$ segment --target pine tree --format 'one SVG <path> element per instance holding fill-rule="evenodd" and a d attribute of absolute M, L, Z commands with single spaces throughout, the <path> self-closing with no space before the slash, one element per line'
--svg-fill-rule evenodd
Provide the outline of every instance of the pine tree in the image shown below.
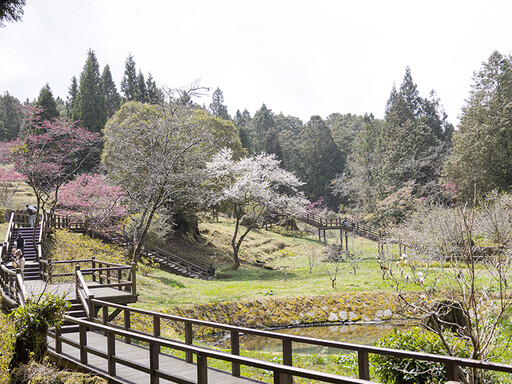
<path fill-rule="evenodd" d="M 161 104 L 164 100 L 164 96 L 162 92 L 157 86 L 150 72 L 146 81 L 147 99 L 147 101 L 151 104 Z"/>
<path fill-rule="evenodd" d="M 106 105 L 107 117 L 108 118 L 112 117 L 117 110 L 119 110 L 121 103 L 121 98 L 114 83 L 109 65 L 107 64 L 104 68 L 101 78 L 102 87 L 104 94 L 105 101 Z"/>
<path fill-rule="evenodd" d="M 136 101 L 138 101 L 142 103 L 146 103 L 148 100 L 147 95 L 146 84 L 145 79 L 141 71 L 139 69 L 139 73 L 137 77 L 136 84 L 137 85 L 136 92 Z"/>
<path fill-rule="evenodd" d="M 93 132 L 101 132 L 107 120 L 107 112 L 104 94 L 101 81 L 99 66 L 95 54 L 93 50 L 89 50 L 87 54 L 87 58 L 82 72 L 80 77 L 80 81 L 78 97 L 78 120 L 80 120 L 82 126 Z"/>
<path fill-rule="evenodd" d="M 124 76 L 121 83 L 121 90 L 124 96 L 125 101 L 137 101 L 138 90 L 137 81 L 136 67 L 134 59 L 132 55 L 129 55 L 125 62 L 125 69 Z"/>
<path fill-rule="evenodd" d="M 227 108 L 224 104 L 224 100 L 223 93 L 220 89 L 221 88 L 218 88 L 213 92 L 212 97 L 212 102 L 209 107 L 210 110 L 215 117 L 218 117 L 227 120 L 231 120 L 231 119 L 227 110 Z"/>
<path fill-rule="evenodd" d="M 37 107 L 43 110 L 38 116 L 38 121 L 50 121 L 59 117 L 61 115 L 57 109 L 57 105 L 52 93 L 51 89 L 48 83 L 41 89 L 36 105 Z"/>
<path fill-rule="evenodd" d="M 446 181 L 450 183 L 454 181 L 461 200 L 468 201 L 478 198 L 493 190 L 508 191 L 512 184 L 512 55 L 505 56 L 495 50 L 473 78 L 474 82 L 467 103 L 463 108 L 459 129 L 453 134 L 453 151 L 445 165 Z"/>
<path fill-rule="evenodd" d="M 251 119 L 250 113 L 245 109 L 242 113 L 238 109 L 233 120 L 234 123 L 238 130 L 239 137 L 243 147 L 247 150 L 249 154 L 254 154 L 253 146 L 248 128 L 248 124 L 250 123 Z"/>
<path fill-rule="evenodd" d="M 385 118 L 386 124 L 383 133 L 383 170 L 382 175 L 389 187 L 397 189 L 411 181 L 417 185 L 415 192 L 421 196 L 435 198 L 439 191 L 435 186 L 440 175 L 442 161 L 447 152 L 447 148 L 438 137 L 442 137 L 441 131 L 448 126 L 446 122 L 446 116 L 438 116 L 439 103 L 420 98 L 416 85 L 413 81 L 410 68 L 407 68 L 403 81 L 398 92 L 393 86 L 386 108 Z"/>
<path fill-rule="evenodd" d="M 0 141 L 7 141 L 16 138 L 20 130 L 22 123 L 22 114 L 20 109 L 21 105 L 18 99 L 12 96 L 7 92 L 5 92 L 4 95 L 0 95 Z"/>
<path fill-rule="evenodd" d="M 261 108 L 255 114 L 249 126 L 249 130 L 255 153 L 259 153 L 263 152 L 269 154 L 275 154 L 278 159 L 282 160 L 282 150 L 279 141 L 278 134 L 273 112 L 263 104 Z"/>
<path fill-rule="evenodd" d="M 79 119 L 78 98 L 78 82 L 76 76 L 73 76 L 71 84 L 69 88 L 69 94 L 67 100 L 66 106 L 67 114 L 73 122 Z"/>
<path fill-rule="evenodd" d="M 336 209 L 339 202 L 331 193 L 330 184 L 337 174 L 343 172 L 345 163 L 342 153 L 340 152 L 333 139 L 330 131 L 323 120 L 320 116 L 312 116 L 309 122 L 304 126 L 299 139 L 300 143 L 298 148 L 300 161 L 299 169 L 293 169 L 297 174 L 300 179 L 306 182 L 304 189 L 306 195 L 312 202 L 322 198 L 332 209 Z"/>

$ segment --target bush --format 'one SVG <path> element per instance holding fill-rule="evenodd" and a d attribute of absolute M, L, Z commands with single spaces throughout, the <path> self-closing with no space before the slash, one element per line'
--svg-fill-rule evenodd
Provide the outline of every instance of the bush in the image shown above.
<path fill-rule="evenodd" d="M 424 383 L 445 383 L 446 373 L 444 364 L 403 358 L 384 355 L 376 355 L 371 355 L 371 360 L 375 367 L 375 372 L 383 383 L 392 384 L 397 383 L 401 384 Z M 411 351 L 447 355 L 440 338 L 436 334 L 422 330 L 421 328 L 415 327 L 406 332 L 400 332 L 395 329 L 394 332 L 384 336 L 375 344 L 379 347 L 406 350 Z M 446 333 L 447 337 L 459 357 L 468 357 L 469 355 L 467 346 L 462 341 L 451 334 Z"/>
<path fill-rule="evenodd" d="M 9 375 L 8 372 L 8 366 L 13 354 L 14 334 L 15 330 L 14 327 L 14 323 L 6 316 L 0 312 L 0 383 L 8 382 Z"/>
<path fill-rule="evenodd" d="M 9 369 L 12 370 L 22 364 L 27 364 L 32 357 L 36 362 L 41 362 L 46 354 L 47 348 L 47 332 L 49 328 L 60 325 L 64 312 L 70 307 L 70 303 L 63 298 L 48 294 L 41 294 L 41 295 L 27 299 L 25 306 L 21 306 L 17 308 L 9 315 L 14 321 L 16 329 L 16 337 L 13 356 L 9 364 Z"/>

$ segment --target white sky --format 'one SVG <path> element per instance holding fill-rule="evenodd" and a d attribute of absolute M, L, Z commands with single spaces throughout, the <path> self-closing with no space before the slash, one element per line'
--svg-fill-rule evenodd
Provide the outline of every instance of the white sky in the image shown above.
<path fill-rule="evenodd" d="M 66 99 L 72 76 L 79 78 L 89 48 L 94 49 L 101 67 L 110 64 L 118 90 L 123 75 L 125 59 L 130 52 L 146 77 L 149 71 L 160 86 L 182 87 L 200 79 L 202 87 L 221 88 L 230 113 L 247 108 L 252 115 L 264 103 L 275 112 L 299 117 L 305 121 L 312 115 L 326 116 L 334 112 L 360 114 L 368 112 L 382 118 L 387 99 L 394 83 L 399 86 L 408 65 L 422 97 L 434 89 L 440 97 L 451 122 L 455 123 L 472 84 L 471 76 L 495 49 L 509 55 L 512 50 L 512 2 L 507 0 L 463 1 L 456 0 L 404 1 L 286 0 L 231 1 L 223 0 L 28 0 L 23 20 L 0 29 L 0 93 L 7 91 L 21 100 L 36 98 L 47 81 L 55 95 Z M 208 105 L 212 98 L 208 96 L 197 102 Z"/>

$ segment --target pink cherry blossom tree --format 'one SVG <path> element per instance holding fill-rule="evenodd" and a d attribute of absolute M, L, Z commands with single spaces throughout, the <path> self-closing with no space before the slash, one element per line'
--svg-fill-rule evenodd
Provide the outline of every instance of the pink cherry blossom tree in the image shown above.
<path fill-rule="evenodd" d="M 110 227 L 113 219 L 125 216 L 127 212 L 126 206 L 122 204 L 124 194 L 121 187 L 115 186 L 109 183 L 104 175 L 96 174 L 83 174 L 78 176 L 73 180 L 66 182 L 60 189 L 58 209 L 63 213 L 73 215 L 78 217 L 85 223 L 86 227 L 93 229 L 104 229 Z"/>
<path fill-rule="evenodd" d="M 100 140 L 99 135 L 82 128 L 75 123 L 65 120 L 39 121 L 35 118 L 42 110 L 30 107 L 26 107 L 26 128 L 23 134 L 14 140 L 3 144 L 1 149 L 3 160 L 12 163 L 15 171 L 23 175 L 35 194 L 38 208 L 36 220 L 39 216 L 40 209 L 53 209 L 58 201 L 59 188 L 76 174 L 87 159 L 96 148 Z"/>
<path fill-rule="evenodd" d="M 0 205 L 4 207 L 8 207 L 13 196 L 17 191 L 20 185 L 25 179 L 23 175 L 17 172 L 10 167 L 2 167 L 0 170 Z"/>

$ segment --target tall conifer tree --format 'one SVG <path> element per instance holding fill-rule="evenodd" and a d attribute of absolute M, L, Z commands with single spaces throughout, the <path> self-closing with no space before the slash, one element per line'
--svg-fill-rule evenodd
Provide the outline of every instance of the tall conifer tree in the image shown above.
<path fill-rule="evenodd" d="M 121 98 L 114 83 L 109 65 L 107 64 L 104 68 L 101 78 L 102 86 L 103 91 L 106 105 L 107 117 L 108 118 L 112 117 L 117 110 L 119 110 L 121 103 Z"/>
<path fill-rule="evenodd" d="M 87 57 L 80 79 L 78 101 L 78 120 L 80 120 L 82 126 L 93 132 L 101 132 L 107 120 L 107 111 L 104 94 L 101 81 L 99 66 L 95 54 L 93 50 L 88 50 Z"/>
<path fill-rule="evenodd" d="M 137 101 L 138 89 L 137 84 L 137 80 L 136 65 L 133 56 L 129 55 L 125 62 L 125 69 L 123 78 L 121 84 L 121 90 L 124 96 L 124 101 Z"/>
<path fill-rule="evenodd" d="M 50 121 L 59 117 L 61 115 L 57 109 L 57 105 L 52 93 L 51 89 L 48 83 L 41 89 L 36 105 L 38 108 L 44 109 L 38 116 L 38 120 L 43 121 Z"/>

